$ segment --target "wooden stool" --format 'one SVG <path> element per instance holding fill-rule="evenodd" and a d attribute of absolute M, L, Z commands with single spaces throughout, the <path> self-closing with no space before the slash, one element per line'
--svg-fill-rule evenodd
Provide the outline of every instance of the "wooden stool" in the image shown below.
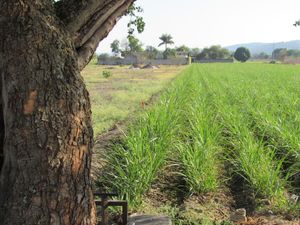
<path fill-rule="evenodd" d="M 108 217 L 107 208 L 111 206 L 114 207 L 122 207 L 122 224 L 125 225 L 127 224 L 128 216 L 128 202 L 125 200 L 109 200 L 110 197 L 116 197 L 117 195 L 118 194 L 110 193 L 94 193 L 94 196 L 102 198 L 99 200 L 95 200 L 95 202 L 96 206 L 100 206 L 102 208 L 101 213 L 102 220 L 100 224 L 103 225 L 108 225 Z"/>

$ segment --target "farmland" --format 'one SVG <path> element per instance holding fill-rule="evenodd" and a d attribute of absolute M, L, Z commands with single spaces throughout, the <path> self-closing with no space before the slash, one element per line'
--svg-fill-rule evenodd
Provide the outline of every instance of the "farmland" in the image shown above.
<path fill-rule="evenodd" d="M 213 222 L 227 221 L 231 210 L 245 207 L 250 215 L 260 211 L 268 210 L 275 214 L 296 216 L 299 212 L 299 203 L 293 200 L 292 195 L 299 194 L 300 148 L 300 113 L 299 89 L 300 85 L 300 66 L 257 64 L 213 64 L 193 65 L 181 72 L 162 94 L 158 100 L 138 116 L 128 126 L 123 137 L 116 144 L 111 146 L 105 158 L 108 173 L 104 173 L 102 179 L 97 182 L 108 191 L 116 191 L 122 197 L 126 196 L 133 211 L 152 213 L 167 213 L 179 224 L 209 224 Z"/>
<path fill-rule="evenodd" d="M 118 122 L 127 120 L 133 112 L 141 108 L 141 104 L 148 102 L 152 95 L 162 90 L 168 82 L 174 78 L 185 66 L 167 66 L 154 70 L 150 69 L 142 70 L 132 70 L 125 67 L 113 66 L 115 67 L 100 66 L 96 65 L 96 61 L 92 61 L 83 71 L 82 74 L 90 94 L 93 114 L 94 136 L 97 136 L 108 130 Z M 107 78 L 103 77 L 103 71 L 109 71 L 112 75 Z"/>

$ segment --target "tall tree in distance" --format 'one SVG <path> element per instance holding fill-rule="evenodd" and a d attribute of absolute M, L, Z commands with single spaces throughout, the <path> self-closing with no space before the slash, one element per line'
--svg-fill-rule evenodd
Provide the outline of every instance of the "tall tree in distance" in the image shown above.
<path fill-rule="evenodd" d="M 162 36 L 158 38 L 162 41 L 158 46 L 159 47 L 163 45 L 165 45 L 165 50 L 167 50 L 168 46 L 169 45 L 170 45 L 174 44 L 173 37 L 169 34 L 162 34 L 164 35 L 160 35 Z"/>
<path fill-rule="evenodd" d="M 238 48 L 237 49 L 234 54 L 234 58 L 239 61 L 244 63 L 245 62 L 250 59 L 251 55 L 250 50 L 244 47 L 240 47 Z"/>
<path fill-rule="evenodd" d="M 130 53 L 134 53 L 143 51 L 142 44 L 139 39 L 138 39 L 134 36 L 133 35 L 129 35 L 128 38 L 129 47 Z"/>
<path fill-rule="evenodd" d="M 91 110 L 89 96 L 82 78 L 80 72 L 90 61 L 100 41 L 108 35 L 120 17 L 128 12 L 128 8 L 132 7 L 134 0 L 62 0 L 58 1 L 46 0 L 28 0 L 24 1 L 16 0 L 0 0 L 0 71 L 1 75 L 0 122 L 0 225 L 92 225 L 96 225 L 95 207 L 92 194 L 90 173 L 93 142 L 93 133 L 91 123 Z"/>
<path fill-rule="evenodd" d="M 285 48 L 279 48 L 275 49 L 272 53 L 272 58 L 276 60 L 282 61 L 286 60 L 285 59 L 288 55 L 288 50 Z"/>
<path fill-rule="evenodd" d="M 143 51 L 142 44 L 139 39 L 132 35 L 128 35 L 126 39 L 122 40 L 122 41 L 120 45 L 119 51 L 121 54 L 121 56 L 125 57 L 134 53 L 141 52 Z"/>
<path fill-rule="evenodd" d="M 120 47 L 120 41 L 119 40 L 115 40 L 111 43 L 110 47 L 111 47 L 112 54 L 113 52 L 116 56 L 117 55 L 121 52 Z"/>
<path fill-rule="evenodd" d="M 156 59 L 156 58 L 159 53 L 159 52 L 155 47 L 151 46 L 146 46 L 146 47 L 145 51 L 149 59 Z"/>

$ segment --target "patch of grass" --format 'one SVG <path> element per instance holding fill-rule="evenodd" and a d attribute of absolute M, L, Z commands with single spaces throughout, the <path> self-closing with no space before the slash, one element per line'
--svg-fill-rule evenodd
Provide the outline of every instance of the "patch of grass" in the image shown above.
<path fill-rule="evenodd" d="M 200 203 L 195 199 L 192 198 L 185 202 L 183 206 L 171 204 L 167 202 L 159 205 L 152 205 L 151 202 L 144 202 L 139 209 L 139 212 L 146 214 L 153 215 L 166 215 L 172 220 L 172 224 L 177 225 L 234 225 L 228 219 L 229 215 L 226 215 L 226 212 L 223 212 L 223 206 L 221 206 L 222 202 L 216 203 L 211 199 L 204 203 Z"/>
<path fill-rule="evenodd" d="M 94 132 L 96 135 L 102 132 L 106 129 L 113 126 L 117 121 L 120 121 L 124 119 L 129 114 L 130 110 L 122 107 L 120 108 L 116 105 L 111 104 L 107 106 L 103 106 L 102 104 L 100 105 L 93 105 L 92 108 L 93 113 L 94 111 L 93 118 L 93 126 Z"/>
<path fill-rule="evenodd" d="M 120 196 L 126 196 L 131 206 L 136 207 L 141 204 L 143 194 L 148 190 L 155 179 L 156 179 L 158 172 L 163 166 L 165 164 L 168 153 L 173 143 L 173 139 L 177 130 L 177 121 L 179 117 L 178 111 L 176 109 L 178 102 L 178 97 L 175 93 L 173 96 L 165 96 L 156 107 L 150 109 L 140 117 L 128 131 L 125 136 L 122 145 L 112 150 L 108 157 L 108 162 L 111 167 L 112 173 L 104 177 L 104 183 L 108 184 L 112 190 L 116 190 Z"/>
<path fill-rule="evenodd" d="M 126 120 L 130 117 L 135 117 L 129 114 L 136 111 L 142 110 L 141 103 L 149 100 L 151 96 L 164 88 L 184 67 L 170 66 L 163 66 L 156 70 L 131 70 L 126 67 L 112 66 L 97 66 L 94 61 L 83 70 L 82 74 L 90 94 L 92 106 L 94 133 L 95 137 L 111 128 L 115 123 Z M 102 75 L 104 71 L 114 74 L 108 79 L 104 78 Z"/>

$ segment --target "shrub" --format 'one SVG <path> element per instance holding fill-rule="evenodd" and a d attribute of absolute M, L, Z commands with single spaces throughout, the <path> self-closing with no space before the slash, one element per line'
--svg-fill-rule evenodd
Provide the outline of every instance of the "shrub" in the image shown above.
<path fill-rule="evenodd" d="M 234 58 L 239 61 L 242 62 L 246 62 L 251 56 L 250 52 L 247 48 L 243 47 L 239 47 L 235 52 L 234 54 Z"/>
<path fill-rule="evenodd" d="M 104 71 L 103 70 L 102 75 L 104 78 L 108 78 L 112 76 L 112 72 L 110 71 Z"/>

